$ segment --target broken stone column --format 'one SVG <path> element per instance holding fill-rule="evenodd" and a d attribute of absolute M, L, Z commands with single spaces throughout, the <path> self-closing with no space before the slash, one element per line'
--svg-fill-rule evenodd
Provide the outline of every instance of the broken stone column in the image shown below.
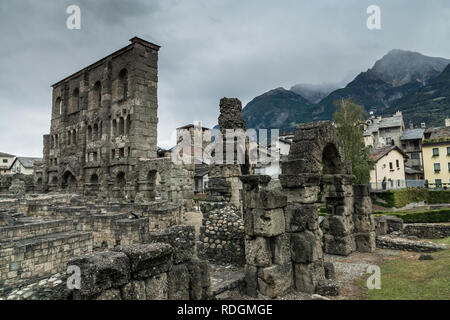
<path fill-rule="evenodd" d="M 207 201 L 224 202 L 230 202 L 238 208 L 241 208 L 241 204 L 240 193 L 242 189 L 242 184 L 239 177 L 249 173 L 248 146 L 248 139 L 246 136 L 246 125 L 242 115 L 242 105 L 239 99 L 233 98 L 224 98 L 220 100 L 220 115 L 218 120 L 221 136 L 216 137 L 216 153 L 209 171 L 208 196 Z M 228 151 L 228 157 L 231 161 L 227 161 L 227 149 Z M 239 159 L 239 155 L 244 156 Z"/>
<path fill-rule="evenodd" d="M 353 185 L 354 203 L 354 212 L 353 216 L 354 226 L 354 235 L 356 247 L 356 250 L 360 252 L 373 252 L 376 248 L 376 241 L 375 222 L 372 214 L 373 212 L 372 202 L 368 185 Z"/>
<path fill-rule="evenodd" d="M 353 216 L 353 207 L 354 203 L 353 196 L 353 188 L 352 183 L 355 177 L 351 175 L 324 175 L 322 179 L 324 191 L 324 196 L 327 209 L 327 214 L 323 222 L 322 228 L 324 235 L 324 251 L 327 253 L 346 256 L 355 251 L 356 247 L 353 232 L 354 227 Z"/>
<path fill-rule="evenodd" d="M 245 240 L 246 265 L 245 267 L 247 290 L 248 295 L 256 297 L 259 292 L 265 296 L 273 298 L 283 295 L 293 287 L 293 272 L 290 249 L 290 240 L 286 233 L 285 210 L 287 198 L 279 192 L 266 189 L 267 185 L 270 181 L 270 176 L 241 176 L 244 187 L 243 194 L 244 206 L 243 210 L 246 239 Z"/>

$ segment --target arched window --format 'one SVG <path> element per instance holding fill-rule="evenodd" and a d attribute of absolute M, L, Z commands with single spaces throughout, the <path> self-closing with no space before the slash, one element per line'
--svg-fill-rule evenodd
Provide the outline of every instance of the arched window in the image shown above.
<path fill-rule="evenodd" d="M 99 81 L 97 81 L 94 86 L 95 99 L 96 107 L 101 107 L 102 95 L 102 89 L 101 82 Z"/>
<path fill-rule="evenodd" d="M 90 126 L 88 126 L 87 133 L 87 140 L 90 141 L 92 140 L 92 127 Z"/>
<path fill-rule="evenodd" d="M 56 112 L 60 115 L 62 115 L 63 111 L 62 105 L 62 101 L 61 97 L 58 97 L 56 100 L 55 104 L 56 110 Z"/>
<path fill-rule="evenodd" d="M 116 186 L 120 188 L 121 188 L 125 187 L 126 183 L 125 174 L 124 172 L 119 172 L 117 176 L 116 177 Z"/>
<path fill-rule="evenodd" d="M 119 135 L 124 135 L 124 119 L 122 116 L 119 121 Z"/>
<path fill-rule="evenodd" d="M 98 139 L 98 125 L 96 124 L 94 124 L 93 129 L 93 139 L 96 140 Z"/>
<path fill-rule="evenodd" d="M 71 141 L 71 133 L 69 130 L 67 133 L 67 145 L 69 145 L 70 147 Z"/>
<path fill-rule="evenodd" d="M 131 125 L 131 117 L 129 114 L 126 119 L 126 134 L 128 135 L 130 131 Z"/>
<path fill-rule="evenodd" d="M 112 122 L 112 135 L 113 137 L 117 135 L 117 121 L 114 119 Z"/>
<path fill-rule="evenodd" d="M 72 111 L 75 112 L 79 110 L 80 104 L 79 89 L 77 88 L 75 88 L 73 92 L 73 100 Z"/>
<path fill-rule="evenodd" d="M 99 129 L 99 139 L 102 139 L 103 131 L 103 127 L 102 122 L 100 122 Z"/>
<path fill-rule="evenodd" d="M 51 139 L 51 148 L 54 148 L 55 144 L 54 140 L 54 136 L 52 134 Z"/>
<path fill-rule="evenodd" d="M 77 144 L 76 130 L 73 130 L 72 133 L 72 144 L 75 145 Z"/>
<path fill-rule="evenodd" d="M 121 94 L 121 99 L 126 100 L 128 96 L 128 74 L 127 69 L 122 69 L 119 74 L 119 94 Z"/>

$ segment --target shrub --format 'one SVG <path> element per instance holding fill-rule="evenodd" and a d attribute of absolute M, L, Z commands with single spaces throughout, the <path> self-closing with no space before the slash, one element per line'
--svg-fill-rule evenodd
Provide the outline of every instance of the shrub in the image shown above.
<path fill-rule="evenodd" d="M 400 208 L 410 203 L 425 201 L 428 204 L 437 204 L 450 203 L 450 191 L 444 190 L 429 190 L 425 188 L 407 188 L 400 190 L 394 190 L 388 191 L 381 193 L 377 193 L 375 196 L 374 203 L 382 206 L 391 208 L 392 207 Z M 377 200 L 377 198 L 381 199 L 387 203 L 383 203 Z"/>
<path fill-rule="evenodd" d="M 446 208 L 447 209 L 442 209 L 422 211 L 393 211 L 395 212 L 389 211 L 390 212 L 384 211 L 377 211 L 374 213 L 376 217 L 377 216 L 387 215 L 396 216 L 402 219 L 406 223 L 435 223 L 450 222 L 450 209 Z"/>

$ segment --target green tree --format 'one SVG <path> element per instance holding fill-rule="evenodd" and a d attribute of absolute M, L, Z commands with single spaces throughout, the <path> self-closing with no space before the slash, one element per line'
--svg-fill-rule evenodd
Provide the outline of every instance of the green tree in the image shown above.
<path fill-rule="evenodd" d="M 363 107 L 349 100 L 343 99 L 333 102 L 337 109 L 337 110 L 334 114 L 334 120 L 336 124 L 341 143 L 346 160 L 351 160 L 352 164 L 352 171 L 356 178 L 355 184 L 366 184 L 370 182 L 370 171 L 374 168 L 374 163 L 370 158 L 370 149 L 365 146 L 364 142 L 363 131 L 361 128 L 368 116 Z"/>

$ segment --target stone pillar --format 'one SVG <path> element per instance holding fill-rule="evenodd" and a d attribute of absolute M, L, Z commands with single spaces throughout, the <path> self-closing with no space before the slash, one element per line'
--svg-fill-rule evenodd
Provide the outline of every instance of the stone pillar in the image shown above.
<path fill-rule="evenodd" d="M 354 203 L 354 212 L 353 216 L 354 228 L 354 235 L 356 247 L 356 250 L 360 252 L 374 252 L 376 248 L 376 241 L 375 222 L 372 214 L 373 212 L 372 202 L 368 185 L 353 185 Z"/>
<path fill-rule="evenodd" d="M 326 253 L 346 256 L 355 251 L 356 247 L 353 232 L 353 188 L 352 183 L 355 177 L 351 175 L 346 175 L 341 174 L 337 175 L 324 175 L 322 180 L 324 189 L 324 196 L 327 209 L 327 214 L 323 222 L 324 244 L 324 250 Z"/>
<path fill-rule="evenodd" d="M 285 210 L 287 202 L 287 197 L 278 192 L 265 189 L 270 180 L 270 176 L 242 176 L 241 180 L 244 187 L 243 193 L 244 207 L 243 212 L 246 238 L 245 239 L 245 249 L 246 257 L 245 276 L 247 287 L 247 294 L 256 298 L 258 292 L 268 297 L 273 298 L 284 294 L 293 287 L 293 268 L 291 260 L 290 243 L 289 238 L 286 233 Z"/>
<path fill-rule="evenodd" d="M 294 267 L 294 278 L 296 290 L 308 293 L 315 293 L 319 281 L 325 279 L 325 275 L 323 263 L 322 234 L 318 222 L 318 210 L 314 203 L 317 201 L 319 190 L 320 174 L 312 173 L 302 173 L 298 174 L 281 174 L 280 181 L 283 187 L 283 194 L 287 194 L 287 205 L 285 215 L 287 236 L 290 240 L 291 257 Z M 293 164 L 291 160 L 283 164 L 283 172 L 290 173 L 286 168 Z"/>

